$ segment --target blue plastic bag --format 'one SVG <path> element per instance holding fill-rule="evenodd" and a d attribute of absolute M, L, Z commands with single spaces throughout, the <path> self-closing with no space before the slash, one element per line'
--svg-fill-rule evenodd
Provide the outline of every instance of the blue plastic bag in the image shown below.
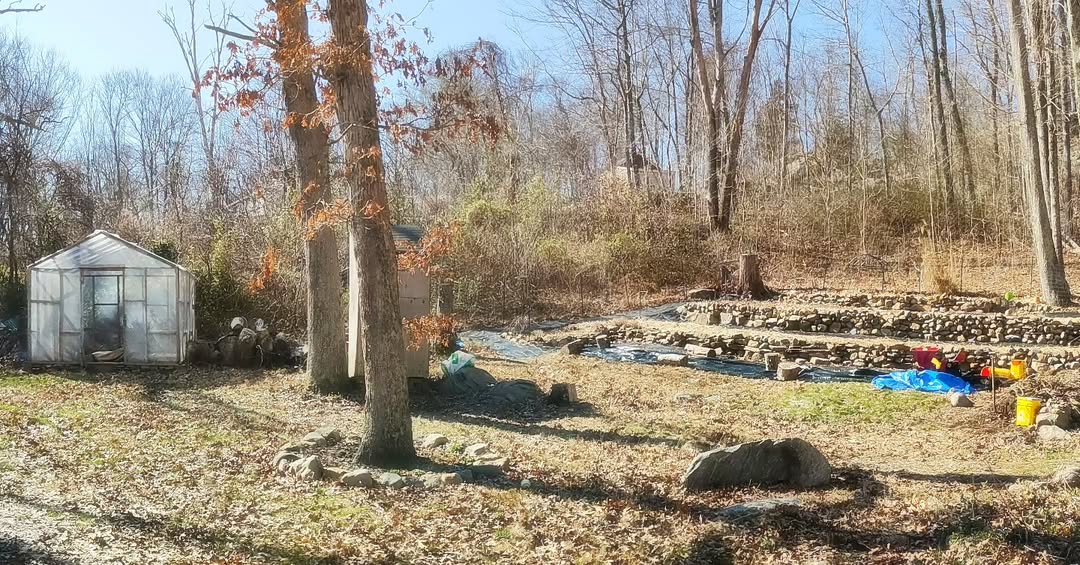
<path fill-rule="evenodd" d="M 954 390 L 966 394 L 972 394 L 976 391 L 971 385 L 959 377 L 943 372 L 928 370 L 913 370 L 893 372 L 887 375 L 874 378 L 871 382 L 875 388 L 893 390 L 915 390 L 924 392 L 944 394 Z"/>

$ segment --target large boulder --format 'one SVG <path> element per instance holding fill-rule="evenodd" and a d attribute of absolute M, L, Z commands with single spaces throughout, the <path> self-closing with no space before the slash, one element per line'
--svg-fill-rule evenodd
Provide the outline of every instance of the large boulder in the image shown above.
<path fill-rule="evenodd" d="M 801 488 L 819 486 L 828 483 L 832 468 L 820 451 L 804 440 L 796 438 L 778 440 L 766 440 L 719 448 L 703 452 L 695 457 L 682 479 L 685 488 L 689 490 L 703 490 L 713 488 L 754 485 L 790 484 Z"/>
<path fill-rule="evenodd" d="M 438 386 L 440 393 L 450 396 L 472 395 L 482 393 L 496 384 L 497 380 L 489 373 L 482 369 L 474 367 L 463 367 L 454 373 L 441 379 Z"/>

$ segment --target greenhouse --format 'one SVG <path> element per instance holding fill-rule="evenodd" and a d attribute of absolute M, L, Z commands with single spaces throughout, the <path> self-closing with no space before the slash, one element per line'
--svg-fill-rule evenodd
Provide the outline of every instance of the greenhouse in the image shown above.
<path fill-rule="evenodd" d="M 182 363 L 186 356 L 186 344 L 194 338 L 194 279 L 188 270 L 114 234 L 98 230 L 74 245 L 38 260 L 29 267 L 29 358 L 32 364 L 94 364 L 171 365 Z"/>

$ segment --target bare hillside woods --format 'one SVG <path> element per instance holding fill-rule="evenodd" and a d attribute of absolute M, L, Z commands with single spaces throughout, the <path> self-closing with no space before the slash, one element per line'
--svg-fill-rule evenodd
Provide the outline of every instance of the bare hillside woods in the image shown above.
<path fill-rule="evenodd" d="M 667 289 L 717 282 L 744 251 L 760 253 L 766 277 L 780 285 L 1011 292 L 1062 302 L 1070 296 L 1063 272 L 1073 250 L 1073 154 L 1080 31 L 1074 2 L 985 0 L 815 1 L 524 0 L 507 4 L 524 29 L 523 46 L 484 41 L 426 53 L 431 78 L 418 85 L 380 84 L 380 106 L 420 108 L 411 136 L 387 131 L 382 146 L 393 221 L 429 227 L 451 223 L 455 235 L 440 275 L 455 285 L 459 311 L 485 317 L 556 311 L 578 313 L 638 302 Z M 0 32 L 0 231 L 5 318 L 22 313 L 24 267 L 95 229 L 106 229 L 177 259 L 200 276 L 200 324 L 205 332 L 235 311 L 265 317 L 286 330 L 305 325 L 304 244 L 294 210 L 302 188 L 279 89 L 267 89 L 259 105 L 230 105 L 233 85 L 219 78 L 235 61 L 230 39 L 203 27 L 230 24 L 229 14 L 194 6 L 163 14 L 160 32 L 174 36 L 189 73 L 170 77 L 135 68 L 86 77 L 55 54 L 8 31 Z M 330 164 L 334 197 L 345 197 L 343 136 L 333 131 Z M 470 121 L 498 134 L 490 139 L 443 126 L 456 120 Z M 343 268 L 347 235 L 344 220 L 335 227 Z M 401 29 L 421 37 L 422 21 Z"/>

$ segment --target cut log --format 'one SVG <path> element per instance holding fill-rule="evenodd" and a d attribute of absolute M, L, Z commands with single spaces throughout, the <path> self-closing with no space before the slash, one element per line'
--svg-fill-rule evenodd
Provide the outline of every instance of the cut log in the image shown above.
<path fill-rule="evenodd" d="M 765 368 L 766 372 L 772 372 L 777 371 L 781 363 L 782 357 L 779 353 L 769 353 L 764 355 L 765 364 Z"/>
<path fill-rule="evenodd" d="M 802 368 L 798 365 L 794 363 L 780 363 L 777 369 L 777 380 L 786 381 L 790 381 L 797 380 L 801 374 Z"/>
<path fill-rule="evenodd" d="M 550 393 L 548 396 L 548 402 L 552 404 L 564 406 L 577 402 L 578 398 L 576 388 L 576 384 L 568 383 L 558 383 L 552 385 Z"/>
<path fill-rule="evenodd" d="M 759 256 L 755 254 L 744 254 L 740 256 L 737 288 L 737 292 L 741 295 L 756 299 L 768 299 L 774 297 L 775 293 L 765 285 L 761 277 L 759 262 Z"/>
<path fill-rule="evenodd" d="M 699 357 L 714 358 L 718 355 L 715 349 L 693 344 L 687 344 L 685 347 L 687 354 Z"/>

